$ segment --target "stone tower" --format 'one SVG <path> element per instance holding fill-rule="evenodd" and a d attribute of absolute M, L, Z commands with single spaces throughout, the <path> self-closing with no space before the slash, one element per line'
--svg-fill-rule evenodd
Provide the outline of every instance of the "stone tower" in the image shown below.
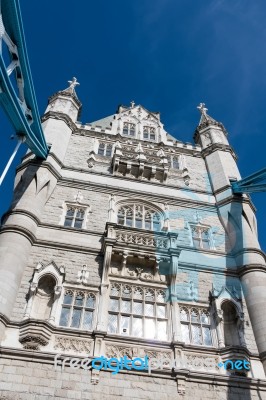
<path fill-rule="evenodd" d="M 67 89 L 58 92 L 50 98 L 43 120 L 43 128 L 50 150 L 47 160 L 40 161 L 29 151 L 17 169 L 12 205 L 2 219 L 0 242 L 0 332 L 1 339 L 0 380 L 0 398 L 36 400 L 53 399 L 160 399 L 171 400 L 175 398 L 190 399 L 195 396 L 199 399 L 266 399 L 265 361 L 266 343 L 263 310 L 265 306 L 265 257 L 259 246 L 253 205 L 249 196 L 232 194 L 231 182 L 240 179 L 235 154 L 228 141 L 224 126 L 209 116 L 204 105 L 200 105 L 201 118 L 194 135 L 195 145 L 182 143 L 166 132 L 160 118 L 160 113 L 148 111 L 141 105 L 120 106 L 113 115 L 84 125 L 77 121 L 81 111 L 81 104 L 76 93 L 77 79 L 73 78 Z M 145 368 L 140 368 L 145 359 Z"/>

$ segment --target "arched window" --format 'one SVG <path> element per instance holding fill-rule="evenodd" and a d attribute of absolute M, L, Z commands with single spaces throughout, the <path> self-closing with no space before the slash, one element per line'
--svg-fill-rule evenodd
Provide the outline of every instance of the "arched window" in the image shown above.
<path fill-rule="evenodd" d="M 235 307 L 234 306 L 231 302 L 227 301 L 222 304 L 221 308 L 223 312 L 223 318 L 224 342 L 225 346 L 229 346 L 240 345 L 240 343 L 237 325 L 238 318 Z"/>
<path fill-rule="evenodd" d="M 48 320 L 50 316 L 51 311 L 54 299 L 54 291 L 56 284 L 55 278 L 50 275 L 45 275 L 40 278 L 38 284 L 36 294 L 34 298 L 32 312 L 31 317 L 44 320 Z"/>
<path fill-rule="evenodd" d="M 199 345 L 212 346 L 212 340 L 210 324 L 210 316 L 208 311 L 203 309 L 191 308 L 180 306 L 180 317 L 182 338 L 185 343 Z"/>
<path fill-rule="evenodd" d="M 210 249 L 211 247 L 210 230 L 208 227 L 206 227 L 199 225 L 191 225 L 191 229 L 192 235 L 193 246 L 196 248 Z"/>
<path fill-rule="evenodd" d="M 68 206 L 67 209 L 65 217 L 64 226 L 67 227 L 73 227 L 81 230 L 84 224 L 85 210 L 85 208 L 78 207 L 72 206 Z"/>
<path fill-rule="evenodd" d="M 118 211 L 117 218 L 117 223 L 121 225 L 142 229 L 150 230 L 155 231 L 160 231 L 162 224 L 162 217 L 159 213 L 145 205 L 134 204 L 129 206 L 121 206 Z"/>
<path fill-rule="evenodd" d="M 92 330 L 93 324 L 93 315 L 95 307 L 96 300 L 94 294 L 81 291 L 66 290 L 64 296 L 61 312 L 60 320 L 59 325 L 69 327 L 82 329 L 87 330 Z"/>
<path fill-rule="evenodd" d="M 167 311 L 165 294 L 163 290 L 157 289 L 151 289 L 138 286 L 132 286 L 125 284 L 112 283 L 109 302 L 108 328 L 108 332 L 114 334 L 121 334 L 150 339 L 167 340 Z"/>

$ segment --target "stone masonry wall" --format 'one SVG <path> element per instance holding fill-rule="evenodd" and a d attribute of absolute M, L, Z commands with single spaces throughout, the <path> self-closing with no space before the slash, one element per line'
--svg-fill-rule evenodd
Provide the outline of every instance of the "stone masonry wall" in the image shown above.
<path fill-rule="evenodd" d="M 120 399 L 127 400 L 171 400 L 176 399 L 189 400 L 193 399 L 202 400 L 266 400 L 265 387 L 255 390 L 250 379 L 229 380 L 230 378 L 215 382 L 215 376 L 205 377 L 205 381 L 200 377 L 190 376 L 185 383 L 185 394 L 179 394 L 176 379 L 172 377 L 158 377 L 133 374 L 121 372 L 115 376 L 107 371 L 100 371 L 98 384 L 91 384 L 91 371 L 76 370 L 66 367 L 63 372 L 54 370 L 54 365 L 38 362 L 0 358 L 0 400 L 40 400 L 63 399 L 116 400 Z"/>

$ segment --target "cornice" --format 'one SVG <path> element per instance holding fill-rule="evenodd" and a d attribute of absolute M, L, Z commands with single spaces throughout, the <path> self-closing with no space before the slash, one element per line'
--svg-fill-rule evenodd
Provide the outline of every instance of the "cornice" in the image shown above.
<path fill-rule="evenodd" d="M 72 132 L 76 131 L 78 129 L 76 125 L 70 117 L 66 114 L 60 112 L 48 111 L 41 117 L 41 122 L 44 122 L 48 120 L 48 119 L 52 119 L 61 120 L 65 122 L 68 127 L 72 130 Z"/>
<path fill-rule="evenodd" d="M 55 153 L 49 153 L 48 158 L 47 160 L 43 160 L 40 165 L 36 159 L 30 159 L 26 160 L 22 163 L 16 168 L 16 173 L 20 172 L 21 171 L 30 166 L 38 166 L 39 168 L 42 167 L 48 169 L 49 171 L 57 180 L 61 178 L 62 176 L 58 171 L 49 161 L 49 157 L 53 158 L 59 165 L 60 169 L 64 166 L 63 165 L 54 154 Z"/>
<path fill-rule="evenodd" d="M 232 195 L 225 198 L 226 199 L 218 200 L 216 203 L 217 207 L 220 207 L 229 204 L 235 203 L 248 204 L 252 209 L 254 213 L 257 211 L 250 197 L 245 197 L 241 194 L 234 194 Z M 214 192 L 215 197 L 216 195 L 221 193 L 232 187 L 229 185 L 228 185 Z"/>
<path fill-rule="evenodd" d="M 2 219 L 6 218 L 11 215 L 16 214 L 18 214 L 26 216 L 33 220 L 36 223 L 37 227 L 40 223 L 40 221 L 38 217 L 34 214 L 27 210 L 16 208 L 17 209 L 12 209 L 7 211 L 7 212 L 3 214 Z M 7 225 L 7 227 L 9 226 L 13 226 L 11 225 Z M 3 228 L 2 226 L 1 228 Z"/>
<path fill-rule="evenodd" d="M 224 144 L 220 143 L 214 143 L 204 149 L 202 149 L 201 153 L 204 159 L 205 158 L 216 151 L 221 151 L 230 152 L 236 162 L 237 158 L 237 156 L 234 151 L 232 147 L 229 145 Z"/>
<path fill-rule="evenodd" d="M 245 254 L 246 253 L 256 253 L 264 258 L 265 262 L 266 260 L 266 256 L 265 252 L 260 249 L 251 247 L 247 247 L 245 248 L 235 252 L 232 252 L 232 254 L 234 257 L 238 257 Z"/>
<path fill-rule="evenodd" d="M 71 93 L 67 91 L 59 91 L 57 92 L 48 98 L 48 103 L 50 103 L 55 99 L 60 96 L 68 97 L 72 99 L 76 104 L 79 109 L 81 109 L 82 105 L 81 101 L 77 98 L 77 96 L 72 93 Z"/>
<path fill-rule="evenodd" d="M 57 225 L 50 223 L 45 223 L 41 222 L 38 224 L 38 228 L 45 228 L 54 230 L 58 230 L 66 232 L 71 232 L 76 233 L 82 235 L 98 236 L 102 236 L 104 232 L 103 231 L 99 231 L 93 230 L 95 231 L 84 229 L 80 229 L 72 227 L 66 227 L 62 225 Z M 71 204 L 79 206 L 81 205 L 80 203 L 70 202 L 66 202 L 67 204 Z"/>
<path fill-rule="evenodd" d="M 242 277 L 247 274 L 253 272 L 261 272 L 266 273 L 266 265 L 258 264 L 248 264 L 239 268 L 238 271 L 239 276 Z"/>
<path fill-rule="evenodd" d="M 125 181 L 135 182 L 142 185 L 151 186 L 151 187 L 155 185 L 162 187 L 167 191 L 167 189 L 172 189 L 186 193 L 193 193 L 193 197 L 195 194 L 199 194 L 207 196 L 213 196 L 213 192 L 206 192 L 193 189 L 190 190 L 184 187 L 179 187 L 172 185 L 159 183 L 155 183 L 147 181 L 142 181 L 125 177 L 121 177 L 98 172 L 94 171 L 93 172 L 81 169 L 76 169 L 72 168 L 64 167 L 64 170 L 73 171 L 75 172 L 89 175 L 90 174 L 102 176 L 106 176 L 106 178 L 111 178 L 117 180 L 118 182 L 122 179 Z M 102 187 L 105 193 L 111 194 L 115 194 L 115 192 L 121 196 L 121 192 L 128 193 L 133 193 L 136 197 L 136 190 L 131 189 L 121 188 L 118 186 L 115 187 L 111 185 L 105 184 L 97 184 L 92 182 L 79 179 L 68 178 L 63 175 L 59 184 L 63 186 L 74 187 L 82 189 L 87 189 L 92 187 L 101 189 Z M 176 205 L 176 201 L 182 202 L 182 200 L 184 204 L 197 204 L 197 207 L 204 206 L 211 209 L 216 207 L 216 203 L 213 204 L 199 200 L 195 200 L 185 199 L 181 200 L 180 198 L 175 201 L 172 201 L 173 196 L 169 195 L 160 195 L 158 196 L 151 192 L 144 192 L 146 197 L 152 196 L 153 201 L 167 202 L 167 203 Z M 141 199 L 142 192 L 137 194 Z"/>
<path fill-rule="evenodd" d="M 103 255 L 101 250 L 100 248 L 98 249 L 92 248 L 88 246 L 79 246 L 65 243 L 57 242 L 53 242 L 46 240 L 35 239 L 37 240 L 34 243 L 35 246 L 43 247 L 45 248 L 56 249 L 72 251 L 79 253 L 102 255 Z"/>
<path fill-rule="evenodd" d="M 194 135 L 201 133 L 202 130 L 204 130 L 209 127 L 212 126 L 221 128 L 221 129 L 226 136 L 228 136 L 228 133 L 224 126 L 221 122 L 216 121 L 212 119 L 210 120 L 206 119 L 200 124 L 199 124 L 195 131 Z"/>
<path fill-rule="evenodd" d="M 30 241 L 31 245 L 34 245 L 36 242 L 36 237 L 32 232 L 25 228 L 18 225 L 2 225 L 0 229 L 0 233 L 12 232 L 13 233 L 20 234 L 26 238 Z"/>

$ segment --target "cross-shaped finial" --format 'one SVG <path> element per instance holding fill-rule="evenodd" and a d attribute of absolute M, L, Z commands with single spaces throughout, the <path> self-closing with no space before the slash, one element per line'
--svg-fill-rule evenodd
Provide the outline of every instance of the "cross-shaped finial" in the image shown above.
<path fill-rule="evenodd" d="M 199 110 L 204 117 L 208 116 L 207 115 L 206 112 L 209 110 L 205 107 L 205 103 L 200 103 L 198 107 L 197 105 L 197 109 L 199 109 Z"/>
<path fill-rule="evenodd" d="M 70 85 L 69 88 L 72 92 L 72 94 L 74 90 L 77 85 L 81 85 L 77 82 L 77 78 L 75 76 L 74 78 L 73 76 L 72 81 L 68 81 L 69 85 Z"/>
<path fill-rule="evenodd" d="M 134 100 L 133 102 L 132 100 L 131 102 L 130 105 L 131 103 L 131 108 L 134 108 L 135 104 Z"/>

